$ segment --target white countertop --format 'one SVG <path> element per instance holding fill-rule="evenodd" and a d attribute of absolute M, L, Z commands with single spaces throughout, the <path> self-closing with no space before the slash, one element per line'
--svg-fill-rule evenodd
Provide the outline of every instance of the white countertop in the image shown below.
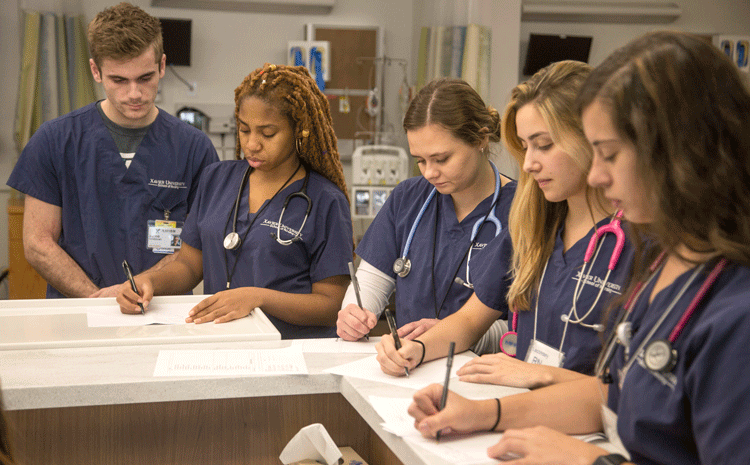
<path fill-rule="evenodd" d="M 410 397 L 415 391 L 404 387 L 326 373 L 322 370 L 371 356 L 367 354 L 338 353 L 334 354 L 304 353 L 309 375 L 288 375 L 225 377 L 154 377 L 153 373 L 159 351 L 163 349 L 277 349 L 291 346 L 292 341 L 260 341 L 256 342 L 241 342 L 129 346 L 22 350 L 6 350 L 0 352 L 0 378 L 6 410 L 19 410 L 122 404 L 308 394 L 341 393 L 403 463 L 447 463 L 381 428 L 381 419 L 368 401 L 370 395 Z M 512 388 L 464 383 L 453 378 L 450 389 L 464 395 L 502 396 L 520 391 Z"/>

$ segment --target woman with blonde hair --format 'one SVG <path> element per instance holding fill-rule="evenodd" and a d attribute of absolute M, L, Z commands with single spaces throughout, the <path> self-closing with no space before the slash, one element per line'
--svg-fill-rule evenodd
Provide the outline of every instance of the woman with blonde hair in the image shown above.
<path fill-rule="evenodd" d="M 348 262 L 352 260 L 352 229 L 349 205 L 328 103 L 305 68 L 267 64 L 248 75 L 235 91 L 235 114 L 237 125 L 237 160 L 217 163 L 206 169 L 201 178 L 199 192 L 182 232 L 183 247 L 175 262 L 159 270 L 134 277 L 141 295 L 137 295 L 127 284 L 121 286 L 118 299 L 124 313 L 140 312 L 139 303 L 146 305 L 154 294 L 180 294 L 191 291 L 203 278 L 205 291 L 214 295 L 205 299 L 190 311 L 186 322 L 223 322 L 246 316 L 256 307 L 261 308 L 285 338 L 335 337 L 335 321 L 348 281 Z"/>
<path fill-rule="evenodd" d="M 592 374 L 594 361 L 600 349 L 601 313 L 610 294 L 618 294 L 629 264 L 629 251 L 615 252 L 626 245 L 612 233 L 598 239 L 594 255 L 583 265 L 587 249 L 597 229 L 610 223 L 612 211 L 606 207 L 601 191 L 586 186 L 586 175 L 591 164 L 592 154 L 573 106 L 577 93 L 591 68 L 583 62 L 565 61 L 550 65 L 513 89 L 503 120 L 503 140 L 522 170 L 509 218 L 509 233 L 488 246 L 482 268 L 477 273 L 473 296 L 453 318 L 424 335 L 421 340 L 425 347 L 406 343 L 400 351 L 394 351 L 391 339 L 384 337 L 379 350 L 381 366 L 386 373 L 398 374 L 405 367 L 446 355 L 449 341 L 455 341 L 457 350 L 466 350 L 498 315 L 512 309 L 511 332 L 503 338 L 506 354 L 491 354 L 472 360 L 458 371 L 461 380 L 534 388 Z M 609 274 L 610 257 L 616 252 L 620 256 L 620 264 Z"/>

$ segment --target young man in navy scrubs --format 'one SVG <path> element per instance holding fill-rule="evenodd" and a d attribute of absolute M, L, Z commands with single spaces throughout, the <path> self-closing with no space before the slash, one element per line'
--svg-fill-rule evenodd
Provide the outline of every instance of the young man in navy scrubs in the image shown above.
<path fill-rule="evenodd" d="M 25 194 L 23 239 L 26 258 L 48 283 L 47 298 L 116 296 L 117 285 L 126 280 L 122 264 L 127 259 L 135 274 L 171 262 L 178 247 L 172 246 L 171 238 L 179 232 L 194 197 L 201 170 L 219 159 L 212 144 L 204 133 L 157 108 L 154 103 L 160 78 L 164 76 L 166 63 L 159 20 L 128 3 L 122 3 L 99 13 L 89 25 L 88 32 L 91 71 L 95 81 L 102 84 L 106 98 L 43 124 L 26 145 L 7 183 Z"/>

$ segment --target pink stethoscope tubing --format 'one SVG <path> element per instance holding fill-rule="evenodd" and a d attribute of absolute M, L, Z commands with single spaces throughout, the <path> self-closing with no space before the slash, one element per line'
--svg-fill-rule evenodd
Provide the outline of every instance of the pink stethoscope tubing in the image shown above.
<path fill-rule="evenodd" d="M 568 323 L 578 324 L 599 331 L 603 330 L 602 325 L 598 324 L 586 324 L 582 322 L 591 314 L 591 312 L 595 309 L 612 272 L 616 266 L 619 259 L 624 248 L 626 238 L 622 228 L 621 223 L 623 212 L 619 209 L 611 222 L 596 229 L 590 240 L 585 253 L 583 263 L 583 267 L 574 291 L 573 302 L 570 313 L 562 316 L 565 326 L 561 342 L 561 351 L 567 330 Z M 582 291 L 582 278 L 585 273 L 585 267 L 591 260 L 598 248 L 599 240 L 607 233 L 615 234 L 616 240 L 608 266 L 608 270 L 597 296 L 595 300 L 587 312 L 580 318 L 577 313 L 576 302 Z M 518 313 L 513 311 L 512 330 L 504 334 L 500 340 L 500 348 L 503 353 L 510 356 L 516 355 L 507 353 L 503 345 L 506 336 L 513 335 L 517 338 L 517 323 Z M 589 273 L 593 265 L 593 261 L 589 267 Z M 571 319 L 572 315 L 576 319 Z"/>
<path fill-rule="evenodd" d="M 727 258 L 722 258 L 712 269 L 672 330 L 668 338 L 669 344 L 673 344 L 683 331 L 697 308 L 728 262 Z M 623 379 L 636 359 L 638 354 L 643 351 L 646 346 L 652 339 L 656 331 L 686 290 L 691 278 L 663 313 L 661 317 L 623 367 Z M 608 382 L 605 373 L 611 362 L 614 355 L 617 338 L 611 338 L 603 354 L 605 354 L 601 365 L 597 370 L 597 376 Z M 635 303 L 639 298 L 645 286 L 643 281 L 639 281 L 634 288 L 624 307 L 624 312 L 621 322 L 629 316 Z M 648 282 L 667 254 L 662 252 L 649 269 L 650 275 Z M 700 271 L 701 267 L 693 275 L 697 275 Z"/>

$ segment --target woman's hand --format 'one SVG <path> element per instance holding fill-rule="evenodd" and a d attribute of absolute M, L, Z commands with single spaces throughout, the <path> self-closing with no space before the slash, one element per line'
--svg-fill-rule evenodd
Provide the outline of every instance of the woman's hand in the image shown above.
<path fill-rule="evenodd" d="M 382 372 L 394 376 L 403 376 L 405 373 L 405 368 L 414 369 L 423 357 L 423 346 L 419 343 L 408 340 L 401 340 L 401 349 L 396 350 L 393 337 L 389 334 L 384 334 L 376 346 L 378 354 L 376 358 L 380 364 Z"/>
<path fill-rule="evenodd" d="M 495 422 L 497 415 L 497 404 L 495 399 L 476 401 L 467 399 L 449 390 L 444 410 L 439 410 L 443 387 L 439 384 L 433 384 L 417 392 L 413 397 L 414 402 L 409 406 L 408 414 L 415 418 L 415 427 L 425 437 L 435 437 L 439 430 L 443 434 L 448 434 L 452 432 L 463 433 L 489 430 Z"/>
<path fill-rule="evenodd" d="M 250 287 L 239 288 L 221 291 L 199 302 L 194 308 L 190 310 L 189 315 L 185 321 L 189 323 L 193 322 L 197 324 L 213 321 L 216 323 L 222 323 L 245 317 L 261 304 L 252 299 L 254 288 Z"/>
<path fill-rule="evenodd" d="M 435 325 L 440 320 L 436 319 L 425 318 L 420 320 L 408 323 L 398 329 L 398 336 L 403 339 L 412 340 L 417 338 Z"/>
<path fill-rule="evenodd" d="M 118 286 L 116 300 L 120 307 L 121 312 L 127 314 L 141 314 L 141 309 L 138 303 L 142 304 L 147 310 L 148 304 L 153 297 L 153 284 L 147 273 L 133 278 L 139 291 L 140 295 L 133 291 L 129 281 L 124 282 Z"/>
<path fill-rule="evenodd" d="M 503 464 L 512 465 L 567 465 L 592 464 L 598 457 L 608 454 L 606 450 L 579 440 L 544 426 L 539 426 L 531 428 L 514 430 L 506 430 L 498 443 L 488 449 L 488 455 L 493 458 L 504 460 Z"/>
<path fill-rule="evenodd" d="M 528 363 L 500 353 L 485 355 L 472 359 L 457 371 L 460 381 L 508 386 L 522 388 L 536 388 L 548 385 L 554 382 L 550 367 Z"/>
<path fill-rule="evenodd" d="M 360 308 L 355 304 L 349 304 L 338 312 L 337 327 L 337 335 L 347 341 L 356 341 L 368 335 L 370 331 L 374 328 L 378 321 L 376 316 L 371 312 L 365 309 Z"/>

